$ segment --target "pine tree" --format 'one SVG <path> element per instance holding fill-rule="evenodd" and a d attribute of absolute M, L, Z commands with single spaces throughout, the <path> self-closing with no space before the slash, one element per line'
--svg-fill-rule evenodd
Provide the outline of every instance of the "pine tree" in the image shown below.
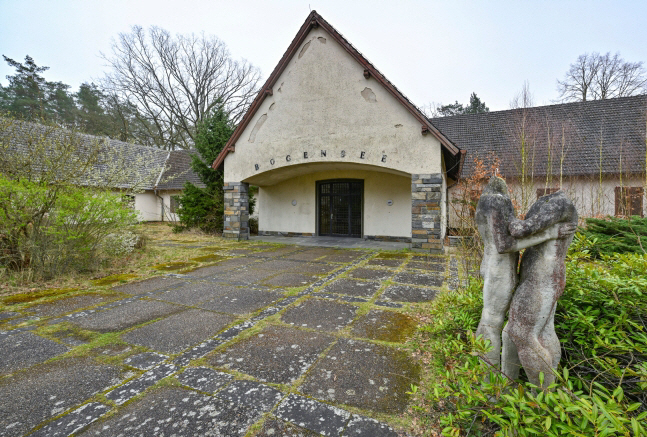
<path fill-rule="evenodd" d="M 229 117 L 221 105 L 196 126 L 195 147 L 198 153 L 192 155 L 191 167 L 205 185 L 205 189 L 198 187 L 187 181 L 185 185 L 183 194 L 179 197 L 180 208 L 178 214 L 180 221 L 180 225 L 175 227 L 176 231 L 197 227 L 206 232 L 222 232 L 224 211 L 223 176 L 222 171 L 213 169 L 211 165 L 222 150 L 233 132 L 234 128 L 229 121 Z"/>

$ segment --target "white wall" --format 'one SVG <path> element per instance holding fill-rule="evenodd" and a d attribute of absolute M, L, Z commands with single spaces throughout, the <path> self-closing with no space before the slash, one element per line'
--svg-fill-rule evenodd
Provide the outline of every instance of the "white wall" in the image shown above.
<path fill-rule="evenodd" d="M 257 206 L 259 217 L 259 231 L 266 231 L 309 233 L 316 234 L 316 201 L 316 181 L 348 178 L 364 180 L 363 235 L 400 237 L 411 237 L 411 178 L 387 173 L 361 170 L 352 171 L 336 171 L 318 172 L 301 175 L 270 186 L 260 187 Z M 388 200 L 394 201 L 392 206 L 387 205 Z M 296 200 L 296 206 L 292 205 L 292 200 Z"/>
<path fill-rule="evenodd" d="M 421 123 L 373 78 L 364 79 L 362 66 L 358 63 L 321 28 L 311 30 L 302 46 L 291 60 L 275 85 L 272 96 L 267 96 L 235 145 L 235 151 L 225 158 L 225 182 L 243 181 L 263 185 L 254 181 L 260 174 L 284 167 L 314 162 L 368 164 L 410 174 L 441 173 L 441 145 L 431 134 L 421 135 Z"/>
<path fill-rule="evenodd" d="M 140 221 L 177 221 L 178 219 L 177 214 L 170 214 L 170 202 L 171 196 L 181 194 L 181 190 L 159 191 L 158 195 L 163 199 L 158 198 L 152 190 L 148 190 L 144 192 L 135 194 L 135 210 L 138 212 Z M 162 219 L 162 200 L 164 203 L 164 216 Z"/>
<path fill-rule="evenodd" d="M 595 176 L 587 177 L 570 178 L 562 180 L 562 189 L 576 206 L 580 218 L 612 216 L 615 214 L 615 187 L 621 186 L 619 178 L 606 178 L 601 181 L 595 180 Z M 529 190 L 529 206 L 536 200 L 536 189 L 541 188 L 559 188 L 559 178 L 557 177 L 548 185 L 541 181 L 537 181 Z M 621 185 L 627 187 L 645 187 L 645 180 L 640 177 L 624 177 Z M 522 197 L 519 185 L 513 182 L 507 182 L 512 192 L 511 196 L 520 206 Z M 450 199 L 450 209 L 449 213 L 450 227 L 457 227 L 459 223 Z M 459 184 L 449 190 L 451 199 L 459 198 Z M 647 215 L 647 198 L 643 197 L 643 213 Z"/>

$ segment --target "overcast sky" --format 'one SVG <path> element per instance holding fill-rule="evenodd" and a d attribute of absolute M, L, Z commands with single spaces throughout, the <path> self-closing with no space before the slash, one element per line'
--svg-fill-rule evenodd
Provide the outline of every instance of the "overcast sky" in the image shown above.
<path fill-rule="evenodd" d="M 310 11 L 315 9 L 360 51 L 415 104 L 466 102 L 473 91 L 493 110 L 508 109 L 510 101 L 527 79 L 536 105 L 551 104 L 557 97 L 556 84 L 577 56 L 586 52 L 619 52 L 628 61 L 647 61 L 647 1 L 591 0 L 482 1 L 278 0 L 213 0 L 209 1 L 173 0 L 0 0 L 0 53 L 21 62 L 28 53 L 39 65 L 50 66 L 46 80 L 67 82 L 75 91 L 80 83 L 101 77 L 105 68 L 100 52 L 109 53 L 112 39 L 136 25 L 147 27 L 156 25 L 176 33 L 204 33 L 216 35 L 227 44 L 234 58 L 245 58 L 261 69 L 264 79 L 268 77 Z M 0 66 L 0 83 L 7 85 L 6 75 L 14 73 L 3 61 Z"/>

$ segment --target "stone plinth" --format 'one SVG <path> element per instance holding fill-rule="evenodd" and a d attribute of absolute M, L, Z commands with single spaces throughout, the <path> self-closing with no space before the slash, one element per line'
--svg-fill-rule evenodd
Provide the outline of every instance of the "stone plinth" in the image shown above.
<path fill-rule="evenodd" d="M 411 248 L 415 250 L 421 250 L 435 253 L 443 251 L 443 243 L 441 237 L 441 209 L 442 187 L 442 176 L 439 172 L 435 174 L 412 174 L 412 183 L 411 187 L 412 197 L 412 231 Z"/>
<path fill-rule="evenodd" d="M 224 218 L 223 237 L 239 240 L 245 240 L 249 239 L 249 184 L 241 182 L 225 182 L 224 187 Z"/>

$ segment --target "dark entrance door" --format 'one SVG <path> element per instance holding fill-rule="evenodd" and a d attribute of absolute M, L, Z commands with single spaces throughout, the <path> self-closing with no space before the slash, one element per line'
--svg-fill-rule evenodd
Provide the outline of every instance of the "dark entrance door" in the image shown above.
<path fill-rule="evenodd" d="M 319 214 L 319 235 L 353 237 L 362 237 L 362 212 L 363 180 L 329 180 L 318 182 Z"/>

